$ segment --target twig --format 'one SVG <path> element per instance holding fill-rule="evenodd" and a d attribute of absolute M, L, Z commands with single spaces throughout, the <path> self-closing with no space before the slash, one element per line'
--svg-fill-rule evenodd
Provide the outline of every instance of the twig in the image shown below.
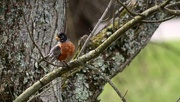
<path fill-rule="evenodd" d="M 41 92 L 34 96 L 30 98 L 27 102 L 30 102 L 34 99 L 38 97 L 47 91 L 51 88 L 58 83 L 60 82 L 58 81 L 55 83 L 54 83 L 50 86 Z M 48 93 L 48 95 L 49 95 L 49 94 Z"/>
<path fill-rule="evenodd" d="M 113 25 L 112 29 L 113 27 L 113 31 L 115 31 L 115 11 L 117 7 L 117 5 L 115 5 L 113 9 L 113 16 L 112 17 Z"/>
<path fill-rule="evenodd" d="M 39 64 L 43 61 L 47 59 L 50 55 L 49 54 L 45 56 L 43 57 L 45 58 L 40 59 L 38 62 Z"/>
<path fill-rule="evenodd" d="M 125 93 L 123 96 L 123 98 L 127 95 L 128 91 L 127 89 Z"/>
<path fill-rule="evenodd" d="M 145 16 L 138 16 L 132 17 L 134 18 L 130 20 L 115 32 L 107 39 L 102 43 L 95 49 L 91 51 L 90 50 L 87 54 L 83 55 L 77 59 L 75 59 L 68 64 L 68 68 L 64 68 L 62 69 L 58 68 L 50 72 L 40 79 L 41 83 L 42 81 L 44 85 L 43 85 L 38 81 L 36 82 L 28 88 L 15 99 L 14 102 L 23 102 L 27 101 L 29 97 L 35 93 L 41 88 L 45 85 L 52 81 L 54 79 L 62 76 L 66 73 L 75 69 L 77 70 L 76 72 L 83 68 L 82 67 L 77 67 L 82 65 L 82 63 L 83 63 L 99 56 L 102 51 L 103 51 L 110 45 L 115 41 L 119 39 L 125 32 L 136 24 L 138 23 L 147 17 L 159 11 L 159 9 L 167 5 L 170 1 L 171 0 L 166 0 L 166 1 L 158 5 L 156 5 L 148 9 L 141 13 Z M 147 44 L 143 44 L 144 46 Z M 124 66 L 125 68 L 125 65 Z"/>
<path fill-rule="evenodd" d="M 141 13 L 137 13 L 131 12 L 131 11 L 128 7 L 119 0 L 117 0 L 120 5 L 124 7 L 127 11 L 127 12 L 133 16 L 141 15 L 139 14 Z"/>
<path fill-rule="evenodd" d="M 124 97 L 126 94 L 123 96 L 118 89 L 113 83 L 114 82 L 110 82 L 112 81 L 102 73 L 99 69 L 95 68 L 92 67 L 92 66 L 85 64 L 85 66 L 93 70 L 94 70 L 103 77 L 103 79 L 109 83 L 116 92 L 120 98 L 123 102 L 126 102 L 126 99 Z"/>
<path fill-rule="evenodd" d="M 180 2 L 175 2 L 177 3 L 169 4 L 165 7 L 168 8 L 169 8 L 180 5 Z"/>
<path fill-rule="evenodd" d="M 112 18 L 111 20 L 102 27 L 102 29 L 97 29 L 96 32 L 102 31 L 101 30 L 105 27 L 106 27 L 111 23 L 112 23 L 114 19 L 116 21 L 117 16 L 119 20 L 120 18 L 119 19 L 119 15 L 124 9 L 123 5 L 122 7 L 121 7 L 115 12 L 114 17 L 115 19 Z M 131 2 L 129 0 L 126 2 L 127 6 L 130 6 L 131 4 Z M 119 25 L 119 21 L 118 22 L 118 27 Z M 117 26 L 116 28 L 118 28 Z"/>
<path fill-rule="evenodd" d="M 180 97 L 179 97 L 176 102 L 179 102 L 180 101 Z"/>
<path fill-rule="evenodd" d="M 176 10 L 170 9 L 170 7 L 174 7 L 180 5 L 180 2 L 177 2 L 173 4 L 170 4 L 165 7 L 164 7 L 163 11 L 164 9 L 165 13 L 174 15 L 178 15 L 179 17 L 180 13 L 180 10 Z"/>
<path fill-rule="evenodd" d="M 51 65 L 55 66 L 56 67 L 62 67 L 64 66 L 57 65 L 50 62 L 46 60 L 49 56 L 49 55 L 46 56 L 38 61 L 37 62 L 39 66 L 41 62 L 44 61 Z"/>
<path fill-rule="evenodd" d="M 101 17 L 98 21 L 94 28 L 86 40 L 80 51 L 77 56 L 77 58 L 81 55 L 88 43 L 91 37 L 95 35 L 94 34 L 97 29 L 102 21 L 106 15 L 109 9 L 112 4 L 112 1 L 114 0 L 110 0 L 110 1 L 107 7 Z"/>
<path fill-rule="evenodd" d="M 41 56 L 41 57 L 45 58 L 44 57 L 40 49 L 35 42 L 33 38 L 33 36 L 28 27 L 28 25 L 25 17 L 25 13 L 23 11 L 23 16 L 22 14 L 24 22 L 26 26 L 26 28 L 28 32 L 30 38 L 33 43 L 33 44 L 38 50 Z"/>
<path fill-rule="evenodd" d="M 160 23 L 171 19 L 177 16 L 173 15 L 172 16 L 159 20 L 142 20 L 142 23 Z"/>
<path fill-rule="evenodd" d="M 119 8 L 115 13 L 115 17 L 119 16 L 119 15 L 124 9 L 123 5 L 122 7 Z M 128 0 L 126 3 L 127 7 L 131 5 L 131 2 Z"/>
<path fill-rule="evenodd" d="M 49 53 L 48 55 L 38 61 L 37 60 L 38 65 L 43 61 L 47 62 L 47 63 L 56 67 L 62 67 L 64 66 L 57 65 L 50 62 L 46 60 L 49 56 Z"/>
<path fill-rule="evenodd" d="M 57 65 L 50 62 L 44 59 L 44 61 L 51 65 L 55 66 L 56 67 L 64 67 L 61 65 Z"/>
<path fill-rule="evenodd" d="M 58 96 L 55 91 L 57 91 L 55 90 L 55 85 L 52 88 L 53 93 L 52 94 L 54 94 L 54 98 L 55 98 L 55 100 L 57 100 L 56 102 L 59 102 L 59 100 L 58 100 Z M 50 94 L 51 94 L 51 93 Z"/>

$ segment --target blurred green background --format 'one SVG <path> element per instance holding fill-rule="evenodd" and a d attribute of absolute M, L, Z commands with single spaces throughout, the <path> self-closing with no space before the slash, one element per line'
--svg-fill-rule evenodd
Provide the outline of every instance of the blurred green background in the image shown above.
<path fill-rule="evenodd" d="M 180 48 L 180 42 L 172 41 L 174 42 L 170 42 L 156 43 L 150 42 L 140 53 L 124 71 L 112 79 L 112 81 L 119 89 L 122 94 L 124 94 L 128 89 L 128 91 L 125 97 L 127 101 L 128 102 L 176 102 L 177 100 L 180 96 Z M 111 86 L 108 84 L 105 85 L 103 93 L 100 96 L 101 102 L 121 102 L 120 98 L 118 96 Z"/>

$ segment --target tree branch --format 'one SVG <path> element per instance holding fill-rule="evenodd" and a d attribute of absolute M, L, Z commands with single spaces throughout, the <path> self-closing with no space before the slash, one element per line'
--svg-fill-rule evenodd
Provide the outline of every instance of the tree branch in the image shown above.
<path fill-rule="evenodd" d="M 133 12 L 124 4 L 119 0 L 117 0 L 118 3 L 125 8 L 130 15 L 135 16 L 140 15 L 140 14 Z"/>
<path fill-rule="evenodd" d="M 171 16 L 163 19 L 157 20 L 142 20 L 142 23 L 160 23 L 171 19 L 177 16 L 173 15 Z"/>
<path fill-rule="evenodd" d="M 105 81 L 109 83 L 118 95 L 123 102 L 126 102 L 126 99 L 123 97 L 126 95 L 123 96 L 118 89 L 111 81 L 108 77 L 107 77 L 101 72 L 99 72 L 101 71 L 96 68 L 93 68 L 92 66 L 85 64 L 85 66 L 93 70 L 94 70 L 103 77 Z"/>
<path fill-rule="evenodd" d="M 178 98 L 176 102 L 179 102 L 180 100 L 180 98 Z"/>
<path fill-rule="evenodd" d="M 92 37 L 93 35 L 94 37 L 94 34 L 97 29 L 102 21 L 106 15 L 109 9 L 112 4 L 112 1 L 114 0 L 110 0 L 110 1 L 107 7 L 101 17 L 98 21 L 94 28 L 86 40 L 84 44 L 78 54 L 77 57 L 79 57 L 82 53 L 87 45 L 89 41 Z"/>
<path fill-rule="evenodd" d="M 27 29 L 29 36 L 33 44 L 38 50 L 42 58 L 44 58 L 44 57 L 40 49 L 34 40 L 33 38 L 33 33 L 30 32 L 30 30 L 29 31 L 28 25 L 25 17 L 25 13 L 23 12 L 23 15 L 22 16 L 23 16 L 23 18 L 26 28 Z M 23 10 L 22 10 L 23 11 Z M 33 25 L 32 26 L 33 26 Z"/>
<path fill-rule="evenodd" d="M 70 71 L 77 68 L 76 67 L 79 69 L 75 71 L 77 71 L 83 68 L 82 67 L 77 67 L 88 61 L 96 57 L 109 46 L 115 41 L 119 39 L 126 31 L 132 27 L 137 23 L 141 21 L 147 17 L 158 11 L 161 8 L 167 5 L 170 1 L 171 0 L 168 0 L 163 3 L 159 5 L 153 6 L 140 14 L 144 16 L 136 16 L 131 20 L 129 21 L 120 28 L 115 32 L 106 40 L 94 50 L 93 50 L 88 53 L 84 55 L 83 55 L 77 59 L 74 60 L 70 62 L 69 63 L 68 67 L 62 68 L 64 69 L 59 68 L 47 74 L 37 82 L 35 83 L 24 91 L 24 92 L 15 99 L 14 102 L 22 102 L 27 101 L 29 97 L 35 93 L 42 87 L 50 82 L 56 78 L 61 76 Z"/>
<path fill-rule="evenodd" d="M 173 15 L 178 15 L 179 17 L 180 13 L 180 10 L 176 10 L 170 9 L 170 7 L 174 7 L 180 5 L 180 2 L 178 2 L 173 4 L 167 5 L 164 9 L 165 13 Z"/>

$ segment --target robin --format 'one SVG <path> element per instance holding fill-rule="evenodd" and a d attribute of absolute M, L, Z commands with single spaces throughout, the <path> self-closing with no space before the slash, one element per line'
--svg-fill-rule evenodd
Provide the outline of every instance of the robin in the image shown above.
<path fill-rule="evenodd" d="M 56 37 L 57 41 L 58 39 L 58 44 L 53 47 L 50 51 L 49 55 L 48 56 L 53 59 L 56 59 L 60 61 L 64 61 L 68 58 L 72 56 L 74 54 L 75 48 L 74 44 L 70 41 L 65 33 L 59 33 Z"/>

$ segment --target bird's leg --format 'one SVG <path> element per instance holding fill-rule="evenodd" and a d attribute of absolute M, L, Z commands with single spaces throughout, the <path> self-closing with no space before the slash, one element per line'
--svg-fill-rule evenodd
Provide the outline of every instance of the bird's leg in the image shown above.
<path fill-rule="evenodd" d="M 65 61 L 61 61 L 61 63 L 64 65 L 62 66 L 68 67 L 69 66 Z"/>

